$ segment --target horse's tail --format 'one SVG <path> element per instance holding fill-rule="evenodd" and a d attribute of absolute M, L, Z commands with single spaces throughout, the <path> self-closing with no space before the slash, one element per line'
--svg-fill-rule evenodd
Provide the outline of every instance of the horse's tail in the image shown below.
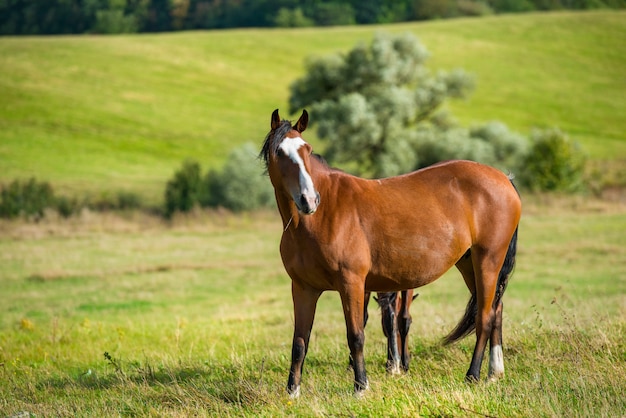
<path fill-rule="evenodd" d="M 453 331 L 444 338 L 444 344 L 449 344 L 465 337 L 475 330 L 476 325 L 475 323 L 478 310 L 476 296 L 472 294 L 465 311 L 464 315 Z M 498 306 L 508 283 L 508 280 L 514 268 L 517 248 L 517 240 L 518 226 L 515 231 L 510 241 L 503 265 L 499 273 L 494 302 L 494 307 Z"/>

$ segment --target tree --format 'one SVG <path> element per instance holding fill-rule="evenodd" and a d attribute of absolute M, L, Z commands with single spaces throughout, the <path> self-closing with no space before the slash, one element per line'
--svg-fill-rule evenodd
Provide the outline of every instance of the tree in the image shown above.
<path fill-rule="evenodd" d="M 325 156 L 334 163 L 352 163 L 349 169 L 363 175 L 376 177 L 394 175 L 411 170 L 417 166 L 418 160 L 415 144 L 419 136 L 416 126 L 444 127 L 447 120 L 441 113 L 441 106 L 449 98 L 463 98 L 473 89 L 473 78 L 462 70 L 433 74 L 426 69 L 425 63 L 429 55 L 425 48 L 412 33 L 396 36 L 377 34 L 370 45 L 358 45 L 346 54 L 337 54 L 309 60 L 305 63 L 306 75 L 291 84 L 290 106 L 292 114 L 299 108 L 309 107 L 313 119 L 318 125 L 318 136 L 329 143 Z"/>
<path fill-rule="evenodd" d="M 306 27 L 314 25 L 314 21 L 311 19 L 305 16 L 301 8 L 298 7 L 294 9 L 282 8 L 278 11 L 274 20 L 274 25 L 278 27 Z"/>

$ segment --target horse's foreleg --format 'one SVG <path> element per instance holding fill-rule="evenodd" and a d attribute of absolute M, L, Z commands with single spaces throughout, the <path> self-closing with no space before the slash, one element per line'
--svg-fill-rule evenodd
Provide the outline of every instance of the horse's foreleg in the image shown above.
<path fill-rule="evenodd" d="M 287 385 L 287 390 L 291 397 L 298 397 L 300 393 L 300 386 L 303 367 L 304 362 L 307 351 L 317 303 L 321 292 L 302 285 L 292 279 L 292 294 L 294 309 L 294 320 L 295 320 L 293 341 L 292 345 L 291 362 L 289 377 Z"/>
<path fill-rule="evenodd" d="M 489 371 L 488 375 L 489 379 L 497 379 L 504 376 L 504 367 L 502 345 L 502 321 L 503 303 L 500 301 L 495 311 L 495 318 L 493 327 L 490 338 L 490 352 Z"/>
<path fill-rule="evenodd" d="M 371 294 L 371 292 L 365 292 L 364 296 L 364 300 L 363 321 L 363 328 L 365 328 L 368 320 L 369 315 L 368 314 L 368 306 Z M 348 370 L 353 370 L 354 368 L 352 357 L 350 355 L 349 360 Z"/>
<path fill-rule="evenodd" d="M 364 308 L 364 290 L 363 282 L 357 279 L 352 283 L 346 283 L 344 287 L 339 290 L 342 302 L 347 330 L 347 338 L 350 351 L 351 359 L 354 369 L 354 389 L 357 396 L 369 387 L 366 374 L 363 348 L 365 339 L 363 326 L 364 320 L 363 316 Z"/>

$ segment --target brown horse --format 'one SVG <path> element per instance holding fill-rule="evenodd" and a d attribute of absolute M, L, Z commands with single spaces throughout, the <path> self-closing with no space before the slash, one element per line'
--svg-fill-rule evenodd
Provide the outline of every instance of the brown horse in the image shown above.
<path fill-rule="evenodd" d="M 354 389 L 358 395 L 368 387 L 364 357 L 364 313 L 365 293 L 372 291 L 390 292 L 418 288 L 434 281 L 454 265 L 459 269 L 471 294 L 464 316 L 445 340 L 451 343 L 476 330 L 476 345 L 466 377 L 469 381 L 478 381 L 486 344 L 490 342 L 489 377 L 503 376 L 502 339 L 502 296 L 515 261 L 517 229 L 521 214 L 521 200 L 508 176 L 496 169 L 470 161 L 448 161 L 408 174 L 384 179 L 370 180 L 359 178 L 329 167 L 312 153 L 312 147 L 301 137 L 308 124 L 308 113 L 304 111 L 296 124 L 281 119 L 276 109 L 271 116 L 271 128 L 261 151 L 275 194 L 284 229 L 280 246 L 282 261 L 291 279 L 295 322 L 287 390 L 294 397 L 299 395 L 302 372 L 318 299 L 323 291 L 336 290 L 340 293 L 347 329 L 347 338 L 354 367 Z"/>

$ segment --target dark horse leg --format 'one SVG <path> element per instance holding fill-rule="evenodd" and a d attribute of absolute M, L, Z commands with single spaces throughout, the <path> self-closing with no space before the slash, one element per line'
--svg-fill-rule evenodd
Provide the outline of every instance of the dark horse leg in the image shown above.
<path fill-rule="evenodd" d="M 363 352 L 365 340 L 364 329 L 364 308 L 365 294 L 363 280 L 356 275 L 351 275 L 346 277 L 342 281 L 342 285 L 338 290 L 340 294 L 346 323 L 348 346 L 349 344 L 351 360 L 354 368 L 354 389 L 357 396 L 362 394 L 369 386 L 365 368 L 364 352 Z"/>
<path fill-rule="evenodd" d="M 412 289 L 400 292 L 379 292 L 377 301 L 381 309 L 382 323 L 383 332 L 387 338 L 387 362 L 386 364 L 387 372 L 391 374 L 398 374 L 402 371 L 407 372 L 409 367 L 410 357 L 408 346 L 408 334 L 412 320 L 409 309 L 414 298 Z"/>
<path fill-rule="evenodd" d="M 472 295 L 466 309 L 464 316 L 457 326 L 446 338 L 447 343 L 455 341 L 476 330 L 476 343 L 470 366 L 466 374 L 466 380 L 470 382 L 478 381 L 480 377 L 480 371 L 487 342 L 490 341 L 489 377 L 495 379 L 504 375 L 504 367 L 502 351 L 502 317 L 503 305 L 501 299 L 515 263 L 517 236 L 517 229 L 508 245 L 508 249 L 500 247 L 488 248 L 472 248 L 456 263 Z"/>
<path fill-rule="evenodd" d="M 310 288 L 300 284 L 296 281 L 292 279 L 292 294 L 294 309 L 294 318 L 295 322 L 292 349 L 290 370 L 287 387 L 287 390 L 291 397 L 298 397 L 300 393 L 300 386 L 303 367 L 304 362 L 307 351 L 317 303 L 321 292 Z"/>
<path fill-rule="evenodd" d="M 368 306 L 371 294 L 371 292 L 366 291 L 364 295 L 364 302 L 363 319 L 364 317 L 363 324 L 363 328 L 365 329 L 368 319 L 369 316 L 368 311 Z M 348 369 L 350 370 L 354 370 L 354 366 L 353 361 L 351 355 L 349 358 L 349 362 Z"/>
<path fill-rule="evenodd" d="M 502 345 L 502 319 L 503 303 L 500 301 L 495 311 L 495 317 L 494 326 L 491 333 L 490 340 L 490 356 L 488 378 L 494 380 L 504 376 L 504 367 Z"/>
<path fill-rule="evenodd" d="M 398 345 L 400 340 L 399 335 L 397 314 L 398 314 L 397 304 L 398 300 L 398 292 L 378 292 L 376 300 L 381 308 L 381 319 L 383 332 L 387 340 L 387 356 L 386 369 L 389 374 L 400 374 L 400 365 L 401 359 Z"/>
<path fill-rule="evenodd" d="M 476 301 L 477 305 L 476 324 L 476 343 L 470 366 L 466 375 L 466 380 L 471 382 L 480 380 L 480 371 L 486 346 L 495 324 L 496 314 L 494 304 L 499 268 L 497 261 L 494 263 L 494 256 L 490 254 L 484 254 L 488 251 L 478 251 L 472 250 L 472 261 L 474 268 L 474 272 L 476 279 Z"/>
<path fill-rule="evenodd" d="M 412 318 L 410 314 L 410 308 L 412 301 L 420 294 L 413 295 L 413 289 L 412 289 L 401 292 L 401 297 L 399 301 L 398 317 L 398 327 L 400 343 L 401 357 L 401 363 L 403 371 L 407 372 L 409 368 L 410 356 L 408 345 L 408 335 L 412 321 Z"/>

